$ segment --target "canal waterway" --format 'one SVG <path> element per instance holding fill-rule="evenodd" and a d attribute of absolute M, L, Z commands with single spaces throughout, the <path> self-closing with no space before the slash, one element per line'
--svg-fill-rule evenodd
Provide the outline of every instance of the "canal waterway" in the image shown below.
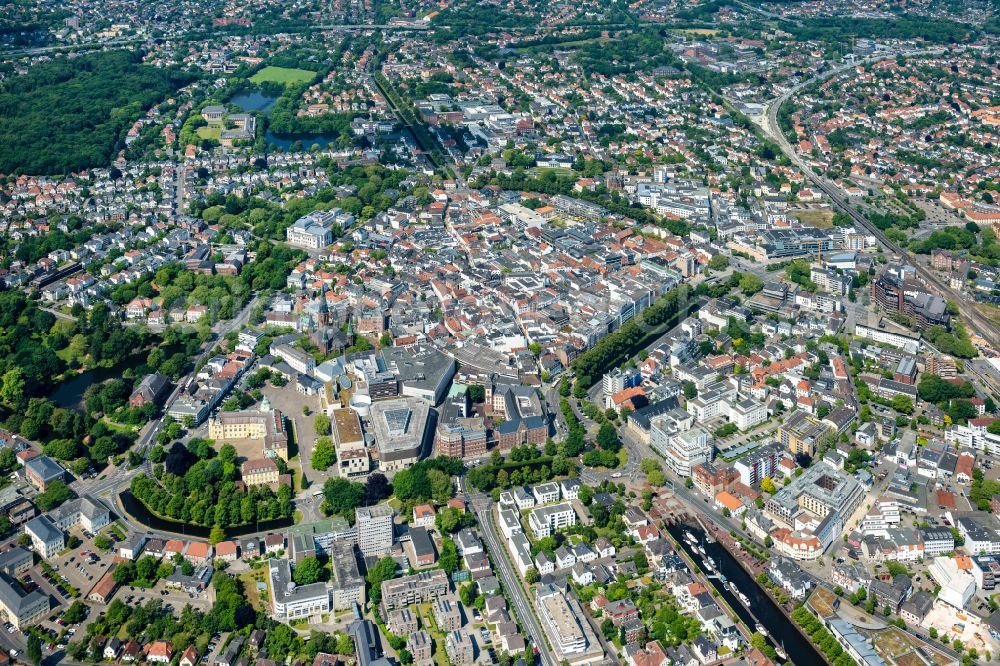
<path fill-rule="evenodd" d="M 708 578 L 729 605 L 746 625 L 753 629 L 758 622 L 765 628 L 772 644 L 783 646 L 788 655 L 788 661 L 803 666 L 815 666 L 826 663 L 824 659 L 752 577 L 726 549 L 715 541 L 708 543 L 704 531 L 697 527 L 678 524 L 669 527 L 668 531 Z M 723 585 L 718 575 L 720 573 L 749 599 L 746 606 L 728 585 Z M 691 532 L 705 551 L 704 555 L 684 539 L 684 531 Z M 709 571 L 704 564 L 708 556 L 716 562 L 715 571 Z"/>

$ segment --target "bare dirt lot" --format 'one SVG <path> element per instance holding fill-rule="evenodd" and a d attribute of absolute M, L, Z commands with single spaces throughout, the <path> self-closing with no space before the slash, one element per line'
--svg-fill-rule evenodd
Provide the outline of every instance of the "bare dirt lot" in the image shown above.
<path fill-rule="evenodd" d="M 1000 649 L 1000 643 L 991 637 L 987 628 L 976 616 L 966 613 L 961 613 L 952 607 L 938 600 L 934 605 L 922 625 L 926 628 L 935 627 L 942 636 L 947 636 L 949 640 L 959 639 L 966 648 L 974 648 L 981 654 L 988 652 L 996 655 Z"/>
<path fill-rule="evenodd" d="M 833 224 L 833 211 L 827 208 L 825 209 L 815 209 L 797 210 L 791 211 L 791 215 L 799 220 L 805 225 L 817 228 L 830 228 Z"/>

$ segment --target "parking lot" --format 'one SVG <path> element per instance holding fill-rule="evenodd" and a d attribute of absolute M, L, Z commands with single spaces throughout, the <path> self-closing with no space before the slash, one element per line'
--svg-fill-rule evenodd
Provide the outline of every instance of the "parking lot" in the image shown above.
<path fill-rule="evenodd" d="M 925 225 L 964 225 L 966 221 L 957 215 L 954 211 L 946 209 L 939 202 L 923 200 L 914 200 L 915 204 L 926 213 Z"/>
<path fill-rule="evenodd" d="M 111 561 L 112 555 L 94 548 L 92 539 L 86 539 L 81 545 L 53 559 L 51 563 L 58 575 L 65 577 L 71 585 L 80 591 L 81 596 L 85 596 L 106 572 Z"/>
<path fill-rule="evenodd" d="M 161 601 L 165 607 L 178 611 L 188 604 L 195 608 L 206 612 L 210 610 L 214 602 L 214 592 L 210 586 L 204 591 L 198 594 L 193 594 L 177 589 L 170 589 L 161 581 L 152 588 L 146 589 L 130 586 L 124 586 L 116 593 L 116 597 L 121 599 L 127 606 L 136 606 L 144 604 L 151 600 L 156 599 Z"/>
<path fill-rule="evenodd" d="M 310 464 L 312 451 L 316 438 L 313 422 L 315 415 L 319 409 L 319 397 L 303 395 L 297 392 L 292 381 L 282 387 L 276 387 L 268 383 L 262 391 L 274 408 L 280 410 L 291 423 L 291 430 L 295 439 L 295 445 L 290 447 L 290 456 L 289 467 L 306 471 L 307 478 L 314 483 L 322 483 L 329 474 L 312 470 Z M 306 417 L 302 411 L 303 406 L 308 406 L 312 412 Z"/>

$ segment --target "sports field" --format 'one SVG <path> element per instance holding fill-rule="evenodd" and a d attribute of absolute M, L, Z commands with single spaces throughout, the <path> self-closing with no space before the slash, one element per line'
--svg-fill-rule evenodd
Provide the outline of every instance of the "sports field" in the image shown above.
<path fill-rule="evenodd" d="M 301 83 L 310 81 L 315 75 L 315 72 L 307 70 L 269 66 L 254 74 L 250 80 L 254 83 L 272 82 L 289 84 L 290 83 Z"/>

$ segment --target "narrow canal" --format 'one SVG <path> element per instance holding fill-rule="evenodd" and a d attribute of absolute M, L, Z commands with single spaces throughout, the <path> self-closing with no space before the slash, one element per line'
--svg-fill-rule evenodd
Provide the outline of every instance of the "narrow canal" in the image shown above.
<path fill-rule="evenodd" d="M 826 663 L 824 659 L 776 605 L 753 578 L 726 549 L 716 542 L 707 543 L 704 531 L 699 528 L 685 525 L 673 525 L 668 528 L 669 532 L 709 579 L 730 606 L 751 630 L 759 623 L 766 630 L 769 641 L 776 646 L 782 646 L 789 658 L 777 661 L 789 661 L 794 664 L 813 666 Z M 749 603 L 745 605 L 728 584 L 723 584 L 719 573 L 730 583 L 735 584 L 737 591 L 745 595 Z M 684 536 L 684 532 L 690 532 L 704 550 L 704 554 L 691 545 Z M 710 571 L 706 565 L 708 556 L 715 562 L 714 571 Z"/>

